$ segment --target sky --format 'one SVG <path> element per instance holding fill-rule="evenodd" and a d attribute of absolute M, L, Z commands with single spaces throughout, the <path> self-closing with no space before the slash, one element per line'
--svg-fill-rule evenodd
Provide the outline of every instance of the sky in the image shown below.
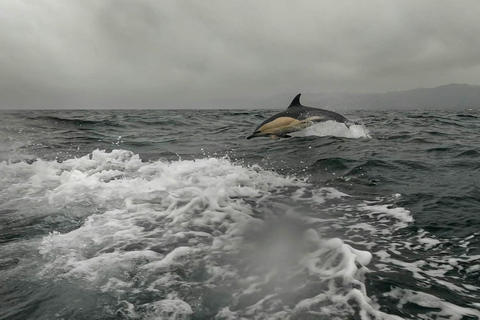
<path fill-rule="evenodd" d="M 306 0 L 302 1 L 268 0 L 207 0 L 203 1 L 183 0 L 0 0 L 0 109 L 72 108 L 259 108 L 253 104 L 256 98 L 267 102 L 269 97 L 304 92 L 337 92 L 378 93 L 457 83 L 480 84 L 480 3 L 476 0 L 364 0 Z"/>

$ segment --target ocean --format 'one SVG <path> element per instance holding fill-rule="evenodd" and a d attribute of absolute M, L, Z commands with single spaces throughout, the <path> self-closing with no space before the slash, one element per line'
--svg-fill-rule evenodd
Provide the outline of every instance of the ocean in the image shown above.
<path fill-rule="evenodd" d="M 358 124 L 349 127 L 335 122 L 318 123 L 288 139 L 247 138 L 258 124 L 279 110 L 61 110 L 53 111 L 0 111 L 0 319 L 220 319 L 388 319 L 480 319 L 480 110 L 448 111 L 346 111 L 341 113 Z"/>

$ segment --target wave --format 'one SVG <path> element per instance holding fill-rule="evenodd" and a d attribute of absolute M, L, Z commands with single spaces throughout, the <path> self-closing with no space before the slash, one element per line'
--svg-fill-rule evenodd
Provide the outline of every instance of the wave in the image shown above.
<path fill-rule="evenodd" d="M 73 126 L 77 128 L 83 127 L 83 129 L 88 130 L 88 128 L 100 126 L 119 127 L 126 127 L 119 122 L 109 119 L 101 119 L 106 117 L 103 115 L 99 115 L 95 118 L 91 119 L 87 119 L 81 116 L 77 117 L 73 116 L 69 117 L 65 116 L 60 116 L 46 115 L 44 116 L 36 117 L 37 120 L 43 120 L 47 123 L 55 124 L 56 127 L 60 124 Z"/>
<path fill-rule="evenodd" d="M 124 150 L 115 150 L 109 153 L 98 150 L 87 156 L 59 162 L 39 160 L 33 163 L 0 164 L 10 184 L 4 187 L 17 191 L 5 199 L 6 207 L 19 200 L 35 219 L 85 219 L 80 226 L 64 232 L 52 231 L 37 245 L 41 261 L 30 261 L 31 266 L 41 264 L 36 273 L 41 280 L 66 281 L 96 291 L 106 292 L 118 297 L 116 313 L 145 312 L 146 303 L 160 314 L 173 310 L 178 314 L 199 312 L 206 297 L 201 293 L 207 288 L 228 286 L 232 300 L 210 312 L 220 318 L 233 318 L 250 314 L 284 314 L 280 310 L 273 312 L 268 305 L 280 302 L 289 306 L 289 314 L 309 313 L 328 303 L 340 314 L 355 312 L 348 301 L 356 301 L 363 313 L 380 314 L 366 294 L 364 279 L 371 253 L 354 248 L 338 238 L 323 239 L 319 232 L 303 224 L 293 232 L 280 213 L 288 207 L 271 208 L 282 196 L 282 191 L 288 187 L 297 201 L 307 184 L 292 177 L 283 177 L 259 168 L 236 165 L 227 159 L 210 158 L 193 160 L 142 162 L 139 156 Z M 335 189 L 318 191 L 307 200 L 320 203 L 342 196 Z M 325 291 L 320 295 L 308 293 L 302 285 L 311 278 Z M 150 301 L 129 309 L 135 299 L 146 291 L 151 294 Z M 55 225 L 44 220 L 45 231 Z M 290 212 L 295 221 L 303 220 Z M 15 214 L 11 213 L 10 219 L 16 219 Z"/>
<path fill-rule="evenodd" d="M 94 294 L 108 300 L 108 307 L 101 309 L 102 316 L 120 319 L 159 317 L 163 319 L 210 318 L 221 319 L 305 318 L 321 316 L 336 319 L 355 317 L 365 319 L 402 319 L 398 316 L 382 311 L 382 305 L 368 294 L 367 279 L 374 272 L 390 272 L 395 266 L 409 269 L 413 264 L 405 264 L 390 253 L 409 248 L 407 243 L 400 243 L 398 235 L 413 222 L 410 211 L 394 205 L 401 195 L 369 201 L 358 200 L 333 188 L 315 188 L 307 181 L 267 171 L 259 167 L 237 164 L 227 158 L 208 158 L 189 160 L 143 162 L 138 155 L 126 150 L 96 151 L 83 157 L 68 159 L 62 162 L 38 160 L 29 164 L 0 162 L 2 189 L 2 221 L 16 222 L 19 228 L 24 220 L 35 221 L 36 232 L 34 236 L 27 234 L 3 245 L 1 258 L 9 257 L 2 275 L 8 275 L 9 281 L 28 281 L 32 283 L 29 290 L 43 290 L 41 284 L 48 284 L 47 301 L 62 308 L 53 312 L 69 315 L 75 314 L 55 292 L 55 288 L 68 292 L 76 292 L 82 287 L 81 295 Z M 476 314 L 469 307 L 455 309 L 446 303 L 436 303 L 440 315 Z M 436 249 L 440 242 L 424 233 L 410 243 Z M 382 299 L 409 299 L 414 294 L 399 287 L 390 291 Z M 91 307 L 97 303 L 86 298 L 83 303 L 75 302 L 71 307 L 77 309 L 99 311 Z M 425 277 L 427 272 L 418 264 L 416 274 Z M 445 282 L 445 278 L 432 272 L 429 276 Z M 422 298 L 417 305 L 428 305 L 428 297 Z M 458 265 L 466 264 L 471 257 L 457 260 Z M 21 314 L 24 310 L 17 306 L 13 313 Z M 33 314 L 41 320 L 49 315 Z"/>

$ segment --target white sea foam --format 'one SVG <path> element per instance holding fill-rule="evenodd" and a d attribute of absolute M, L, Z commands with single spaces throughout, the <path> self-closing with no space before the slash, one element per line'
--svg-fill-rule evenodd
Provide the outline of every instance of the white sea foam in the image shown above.
<path fill-rule="evenodd" d="M 399 300 L 398 307 L 401 308 L 407 303 L 411 303 L 422 307 L 429 308 L 418 318 L 429 319 L 446 319 L 459 320 L 467 316 L 480 318 L 480 311 L 475 309 L 462 307 L 455 305 L 428 293 L 410 290 L 408 289 L 394 288 L 389 292 L 384 295 L 393 297 Z"/>
<path fill-rule="evenodd" d="M 67 282 L 116 297 L 118 301 L 115 312 L 120 318 L 185 319 L 204 307 L 205 292 L 228 290 L 220 299 L 217 319 L 310 317 L 316 315 L 326 315 L 333 319 L 342 319 L 356 312 L 363 319 L 399 319 L 379 311 L 379 306 L 367 294 L 364 281 L 370 267 L 390 273 L 395 266 L 410 270 L 416 278 L 435 277 L 448 285 L 443 276 L 453 268 L 462 268 L 467 260 L 474 263 L 474 257 L 451 259 L 445 263 L 432 261 L 405 262 L 393 257 L 407 246 L 391 241 L 389 249 L 381 249 L 376 240 L 387 240 L 390 235 L 413 221 L 411 213 L 392 204 L 359 201 L 333 188 L 311 189 L 308 183 L 253 167 L 237 165 L 227 159 L 211 158 L 192 160 L 142 162 L 139 156 L 124 150 L 108 152 L 98 150 L 87 156 L 62 162 L 38 160 L 30 164 L 0 162 L 1 176 L 7 189 L 3 190 L 4 207 L 20 200 L 29 213 L 40 217 L 82 220 L 81 226 L 60 232 L 52 230 L 37 246 L 42 261 L 32 261 L 32 268 L 40 279 Z M 438 240 L 421 231 L 415 243 L 425 249 L 437 248 L 440 244 Z M 153 297 L 151 301 L 139 303 L 145 294 Z M 437 263 L 437 272 L 428 267 L 428 263 Z M 467 294 L 476 288 L 466 286 L 462 292 Z M 477 272 L 474 266 L 468 265 L 466 272 Z M 460 291 L 462 287 L 450 286 L 452 290 Z M 360 250 L 357 246 L 376 250 Z"/>
<path fill-rule="evenodd" d="M 307 136 L 333 136 L 347 138 L 371 138 L 370 132 L 367 128 L 362 125 L 358 124 L 351 125 L 347 127 L 344 123 L 341 123 L 333 121 L 327 121 L 325 122 L 317 123 L 303 130 L 289 134 L 292 136 L 304 137 Z"/>
<path fill-rule="evenodd" d="M 389 204 L 374 204 L 365 202 L 365 203 L 358 206 L 358 210 L 360 210 L 364 212 L 371 217 L 380 220 L 385 218 L 389 220 L 392 218 L 396 218 L 395 228 L 400 229 L 406 227 L 409 223 L 413 222 L 413 218 L 409 210 L 399 207 L 393 207 Z"/>
<path fill-rule="evenodd" d="M 124 297 L 138 289 L 155 294 L 167 290 L 175 303 L 156 302 L 155 307 L 120 305 L 118 313 L 138 312 L 161 314 L 174 305 L 186 315 L 192 310 L 179 304 L 192 304 L 181 287 L 193 285 L 174 273 L 179 268 L 190 274 L 204 263 L 205 285 L 214 286 L 219 280 L 232 283 L 240 283 L 243 288 L 232 298 L 242 300 L 253 292 L 262 292 L 262 297 L 253 304 L 231 312 L 238 316 L 269 314 L 265 306 L 275 300 L 282 301 L 277 294 L 264 288 L 273 286 L 285 290 L 286 282 L 280 278 L 288 279 L 299 272 L 306 272 L 322 281 L 330 281 L 328 301 L 348 305 L 348 295 L 353 285 L 362 293 L 356 302 L 371 304 L 362 281 L 371 256 L 369 252 L 357 250 L 338 239 L 321 239 L 317 231 L 303 227 L 302 223 L 295 229 L 275 218 L 272 209 L 258 207 L 262 202 L 273 203 L 279 188 L 297 188 L 293 198 L 300 202 L 300 193 L 307 183 L 265 171 L 233 164 L 227 159 L 208 158 L 191 161 L 159 161 L 145 163 L 135 154 L 122 150 L 107 152 L 97 150 L 87 156 L 58 163 L 39 160 L 33 163 L 1 164 L 11 179 L 11 185 L 26 198 L 33 193 L 40 198 L 43 193 L 42 205 L 50 208 L 51 212 L 60 211 L 67 214 L 82 210 L 85 214 L 83 226 L 68 232 L 53 232 L 44 237 L 38 249 L 44 262 L 37 274 L 45 279 L 74 281 L 79 285 Z M 332 188 L 327 188 L 314 193 L 306 201 L 319 204 L 347 196 Z M 218 264 L 217 256 L 244 258 L 238 263 Z M 297 307 L 293 306 L 287 313 L 307 312 L 301 302 Z M 267 242 L 248 241 L 264 234 L 269 229 Z M 252 245 L 258 250 L 252 255 L 247 252 Z M 252 274 L 242 281 L 245 272 Z M 295 232 L 305 234 L 300 239 Z M 329 257 L 328 262 L 322 261 L 322 257 Z M 299 289 L 304 284 L 295 282 Z M 261 220 L 255 217 L 260 213 Z M 20 174 L 24 179 L 17 179 Z"/>

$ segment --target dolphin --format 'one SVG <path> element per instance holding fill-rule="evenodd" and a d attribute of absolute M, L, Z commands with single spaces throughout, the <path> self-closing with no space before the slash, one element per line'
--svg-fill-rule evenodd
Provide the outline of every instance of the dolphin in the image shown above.
<path fill-rule="evenodd" d="M 272 139 L 287 138 L 292 137 L 287 134 L 302 130 L 316 123 L 331 120 L 341 123 L 343 123 L 348 127 L 353 123 L 343 116 L 332 111 L 315 108 L 301 105 L 300 100 L 301 94 L 298 94 L 293 100 L 288 108 L 285 110 L 272 116 L 264 121 L 255 129 L 253 134 L 247 137 L 248 140 L 257 137 L 269 137 Z"/>

